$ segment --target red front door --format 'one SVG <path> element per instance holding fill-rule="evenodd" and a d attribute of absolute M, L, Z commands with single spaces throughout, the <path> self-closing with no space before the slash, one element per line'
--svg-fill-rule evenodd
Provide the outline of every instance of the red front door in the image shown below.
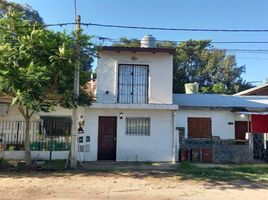
<path fill-rule="evenodd" d="M 116 160 L 116 140 L 117 122 L 117 118 L 115 117 L 107 117 L 101 116 L 103 117 L 99 117 L 98 137 L 98 160 Z"/>

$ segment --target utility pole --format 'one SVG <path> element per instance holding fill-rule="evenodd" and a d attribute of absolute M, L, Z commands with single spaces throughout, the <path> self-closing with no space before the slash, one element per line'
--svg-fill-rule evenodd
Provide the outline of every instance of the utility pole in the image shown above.
<path fill-rule="evenodd" d="M 77 159 L 78 143 L 77 139 L 78 121 L 78 108 L 76 107 L 73 108 L 72 125 L 72 130 L 71 149 L 71 157 L 70 161 L 71 165 L 71 168 L 76 169 L 77 167 Z M 79 96 L 80 78 L 80 71 L 79 50 L 79 46 L 76 45 L 77 56 L 77 60 L 78 60 L 76 63 L 74 75 L 74 94 L 76 98 Z M 80 31 L 81 23 L 81 19 L 80 15 L 77 15 L 75 21 L 76 22 L 75 31 L 78 32 Z"/>

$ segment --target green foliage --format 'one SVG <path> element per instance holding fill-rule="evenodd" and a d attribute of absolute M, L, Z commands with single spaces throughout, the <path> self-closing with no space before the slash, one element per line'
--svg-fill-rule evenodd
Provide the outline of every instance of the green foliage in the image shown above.
<path fill-rule="evenodd" d="M 4 167 L 6 163 L 6 161 L 2 158 L 0 158 L 0 169 L 4 168 Z"/>
<path fill-rule="evenodd" d="M 129 39 L 125 37 L 121 37 L 118 41 L 113 44 L 113 46 L 118 47 L 140 47 L 140 40 L 133 38 Z M 174 48 L 176 47 L 176 43 L 171 41 L 157 41 L 156 46 L 160 48 Z"/>
<path fill-rule="evenodd" d="M 268 180 L 268 166 L 264 164 L 262 165 L 234 165 L 224 166 L 220 165 L 216 166 L 208 166 L 204 165 L 201 167 L 194 164 L 189 163 L 185 162 L 180 164 L 177 169 L 177 175 L 181 177 L 183 179 L 192 179 L 212 181 L 223 181 L 240 180 L 244 180 L 256 182 L 258 181 L 267 182 Z"/>
<path fill-rule="evenodd" d="M 15 10 L 17 12 L 21 13 L 21 17 L 24 19 L 28 19 L 29 20 L 32 22 L 37 22 L 43 24 L 43 20 L 39 14 L 36 10 L 32 9 L 32 7 L 27 4 L 25 5 L 23 5 L 8 1 L 4 0 L 0 0 L 0 17 L 7 13 L 9 8 L 11 8 Z"/>
<path fill-rule="evenodd" d="M 250 84 L 245 83 L 241 77 L 241 76 L 245 71 L 245 66 L 237 66 L 236 61 L 234 55 L 227 55 L 225 50 L 212 48 L 209 40 L 203 40 L 197 41 L 189 40 L 178 45 L 176 49 L 176 53 L 174 57 L 174 92 L 184 93 L 184 84 L 190 82 L 195 82 L 199 83 L 202 92 L 207 93 L 232 94 L 241 91 L 241 89 L 249 88 Z"/>
<path fill-rule="evenodd" d="M 78 64 L 85 66 L 92 63 L 92 57 L 95 53 L 93 46 L 90 42 L 90 37 L 85 35 L 81 32 L 77 32 L 70 35 L 64 33 L 51 31 L 39 26 L 33 26 L 31 22 L 22 18 L 22 14 L 16 12 L 11 8 L 4 16 L 0 18 L 0 27 L 5 27 L 0 29 L 0 95 L 8 95 L 13 97 L 12 105 L 19 105 L 29 111 L 37 112 L 42 111 L 47 112 L 53 109 L 56 104 L 66 108 L 70 108 L 79 105 L 90 105 L 93 99 L 82 91 L 77 99 L 73 93 L 73 83 L 75 67 Z M 90 68 L 86 70 L 81 68 L 81 85 L 89 80 Z"/>
<path fill-rule="evenodd" d="M 49 161 L 45 161 L 45 163 L 44 164 L 40 166 L 42 170 L 46 170 L 50 168 L 49 167 L 54 170 L 56 171 L 60 171 L 63 172 L 61 171 L 66 170 L 65 166 L 66 162 L 66 160 L 52 160 L 50 164 Z"/>
<path fill-rule="evenodd" d="M 114 43 L 113 46 L 120 47 L 140 47 L 140 40 L 132 38 L 133 39 L 128 39 L 125 37 L 121 37 L 118 42 Z"/>

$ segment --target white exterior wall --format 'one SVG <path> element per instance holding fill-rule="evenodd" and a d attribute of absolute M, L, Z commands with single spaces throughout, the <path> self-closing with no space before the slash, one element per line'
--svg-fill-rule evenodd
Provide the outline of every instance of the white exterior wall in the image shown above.
<path fill-rule="evenodd" d="M 242 115 L 238 113 L 235 113 L 235 121 L 251 121 L 251 115 Z"/>
<path fill-rule="evenodd" d="M 118 80 L 118 64 L 134 64 L 149 65 L 149 89 L 148 93 L 149 99 L 149 103 L 166 104 L 172 104 L 172 88 L 173 66 L 173 56 L 168 53 L 157 53 L 153 54 L 152 52 L 139 52 L 135 53 L 129 52 L 113 52 L 103 51 L 98 61 L 97 66 L 97 77 L 98 81 L 97 90 L 97 103 L 117 103 L 117 92 L 118 88 L 117 84 Z M 137 60 L 132 61 L 131 57 L 133 56 L 137 57 Z M 104 93 L 109 90 L 109 95 Z"/>
<path fill-rule="evenodd" d="M 25 159 L 25 151 L 0 151 L 0 158 L 1 158 L 9 160 L 21 160 Z M 34 160 L 49 160 L 50 151 L 31 151 L 31 158 Z M 52 160 L 56 160 L 67 159 L 69 154 L 69 152 L 67 151 L 53 151 L 52 154 Z"/>
<path fill-rule="evenodd" d="M 72 115 L 72 110 L 70 109 L 66 109 L 58 107 L 54 109 L 56 110 L 48 113 L 41 112 L 36 114 L 32 116 L 31 121 L 37 120 L 41 117 L 39 116 L 66 116 L 71 117 Z M 20 112 L 19 111 L 17 106 L 9 106 L 8 109 L 8 114 L 4 116 L 0 116 L 0 122 L 1 120 L 6 121 L 24 121 L 24 119 Z"/>
<path fill-rule="evenodd" d="M 214 110 L 190 109 L 192 110 L 184 109 L 183 110 L 179 110 L 178 109 L 176 118 L 177 124 L 176 122 L 176 127 L 184 127 L 185 129 L 185 137 L 188 138 L 188 123 L 187 121 L 188 117 L 206 117 L 211 118 L 212 122 L 212 135 L 214 136 L 218 136 L 222 139 L 235 139 L 235 126 L 236 114 L 230 111 L 218 110 Z M 233 123 L 232 125 L 228 125 L 229 122 Z"/>
<path fill-rule="evenodd" d="M 102 109 L 92 109 L 88 108 L 85 112 L 85 136 L 90 136 L 90 152 L 85 152 L 82 156 L 85 161 L 93 161 L 97 160 L 98 142 L 98 120 L 99 116 L 117 116 L 117 132 L 116 155 L 116 160 L 119 161 L 172 161 L 173 134 L 172 121 L 172 111 L 161 110 L 157 111 L 151 110 L 136 110 Z M 150 130 L 150 136 L 134 136 L 126 135 L 126 117 L 150 117 L 150 121 L 151 125 Z M 118 118 L 121 111 L 123 114 L 123 119 Z"/>

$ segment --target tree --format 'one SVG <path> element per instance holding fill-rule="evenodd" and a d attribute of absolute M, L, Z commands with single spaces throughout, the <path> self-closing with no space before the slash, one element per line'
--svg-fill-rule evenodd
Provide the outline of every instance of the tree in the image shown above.
<path fill-rule="evenodd" d="M 184 93 L 184 83 L 195 82 L 199 83 L 201 92 L 206 93 L 228 94 L 232 94 L 252 87 L 252 85 L 241 78 L 241 76 L 245 71 L 245 66 L 237 66 L 236 60 L 234 55 L 227 55 L 226 50 L 213 48 L 209 40 L 191 40 L 178 44 L 176 42 L 168 41 L 157 41 L 156 46 L 163 48 L 175 48 L 176 50 L 174 57 L 173 76 L 173 92 L 178 93 Z M 140 47 L 140 41 L 136 39 L 121 38 L 120 41 L 115 43 L 114 46 L 136 47 Z"/>
<path fill-rule="evenodd" d="M 113 45 L 113 46 L 122 47 L 140 47 L 140 40 L 134 38 L 130 39 L 128 39 L 125 37 L 121 37 L 117 43 L 116 41 Z"/>
<path fill-rule="evenodd" d="M 174 88 L 174 92 L 178 92 L 180 93 L 184 92 L 184 83 L 195 82 L 199 83 L 202 92 L 207 93 L 232 94 L 248 88 L 252 87 L 250 84 L 245 82 L 240 76 L 245 72 L 245 66 L 237 66 L 236 61 L 234 55 L 227 55 L 226 50 L 222 49 L 217 49 L 212 47 L 209 40 L 204 40 L 196 41 L 191 40 L 184 42 L 180 43 L 176 48 L 176 53 L 174 56 L 174 75 L 173 80 Z"/>
<path fill-rule="evenodd" d="M 21 14 L 10 8 L 4 16 L 0 18 L 0 34 L 0 95 L 7 95 L 13 98 L 12 105 L 17 105 L 21 114 L 24 118 L 26 123 L 25 138 L 24 138 L 26 162 L 29 164 L 31 160 L 30 147 L 30 121 L 33 114 L 41 111 L 45 112 L 49 112 L 57 105 L 67 108 L 71 108 L 80 105 L 90 105 L 92 101 L 92 97 L 87 94 L 81 89 L 80 94 L 77 98 L 73 92 L 73 83 L 75 67 L 78 61 L 83 67 L 92 62 L 92 57 L 94 53 L 93 45 L 90 42 L 90 37 L 79 32 L 76 32 L 71 35 L 64 33 L 47 30 L 40 26 L 35 26 L 28 20 L 24 20 Z M 80 85 L 83 86 L 88 79 L 90 72 L 84 68 L 80 69 L 81 79 Z"/>
<path fill-rule="evenodd" d="M 42 18 L 36 10 L 35 10 L 29 5 L 28 4 L 24 5 L 18 4 L 13 2 L 9 2 L 5 0 L 0 0 L 0 17 L 7 13 L 9 8 L 13 8 L 16 11 L 20 13 L 21 13 L 21 17 L 24 19 L 27 19 L 31 21 L 32 22 L 37 22 L 41 24 L 43 24 L 43 20 Z"/>

